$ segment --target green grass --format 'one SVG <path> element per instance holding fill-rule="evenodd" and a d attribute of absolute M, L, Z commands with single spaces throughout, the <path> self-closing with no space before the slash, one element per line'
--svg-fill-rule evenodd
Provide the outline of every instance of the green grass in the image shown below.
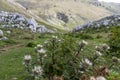
<path fill-rule="evenodd" d="M 55 35 L 60 36 L 62 35 L 57 33 L 55 34 L 43 34 L 31 33 L 28 31 L 24 31 L 13 29 L 13 33 L 9 34 L 7 34 L 5 33 L 6 36 L 10 38 L 10 40 L 12 40 L 16 42 L 14 43 L 8 43 L 1 41 L 0 42 L 0 49 L 9 47 L 13 47 L 11 48 L 10 48 L 4 51 L 0 51 L 0 80 L 13 80 L 13 78 L 17 78 L 17 80 L 24 80 L 26 78 L 25 69 L 23 63 L 24 54 L 25 55 L 29 54 L 32 55 L 33 59 L 34 62 L 36 55 L 34 48 L 27 47 L 26 45 L 31 42 L 37 42 L 41 44 L 43 44 L 44 41 L 50 39 L 52 35 Z M 89 33 L 89 35 L 94 39 L 84 39 L 89 42 L 89 47 L 88 45 L 82 55 L 84 56 L 88 56 L 88 57 L 92 55 L 95 51 L 94 48 L 95 50 L 95 45 L 99 45 L 103 43 L 107 42 L 108 38 L 107 36 L 108 34 L 104 32 L 101 32 L 97 33 Z M 80 38 L 81 35 L 76 33 L 77 37 L 73 36 L 73 34 L 69 34 L 70 35 L 68 36 L 73 38 L 78 41 L 84 40 Z M 34 39 L 28 39 L 30 38 L 26 39 L 25 37 L 31 37 L 31 35 L 34 36 Z M 14 47 L 11 46 L 16 46 L 18 44 L 23 44 L 22 46 Z M 97 38 L 96 38 L 97 35 L 101 35 L 103 37 Z M 4 32 L 6 31 L 4 28 Z M 67 34 L 65 34 L 65 35 L 69 35 Z"/>
<path fill-rule="evenodd" d="M 23 74 L 25 73 L 24 67 L 22 62 L 23 62 L 24 55 L 29 54 L 34 55 L 34 50 L 32 48 L 22 47 L 21 48 L 17 48 L 4 52 L 0 54 L 0 73 L 1 77 L 0 75 L 0 80 L 13 80 L 11 79 L 15 77 L 19 79 L 17 80 L 23 80 L 24 76 Z"/>
<path fill-rule="evenodd" d="M 25 78 L 25 71 L 24 67 L 23 62 L 24 55 L 30 54 L 31 55 L 34 57 L 35 55 L 34 48 L 27 47 L 26 45 L 30 42 L 36 41 L 37 42 L 42 44 L 47 38 L 48 40 L 48 37 L 52 36 L 48 34 L 41 35 L 39 34 L 33 34 L 35 37 L 35 39 L 27 39 L 23 37 L 29 36 L 26 34 L 29 34 L 29 32 L 13 29 L 13 32 L 15 33 L 12 33 L 9 35 L 5 33 L 6 36 L 8 36 L 10 40 L 11 39 L 12 39 L 16 42 L 14 43 L 9 43 L 9 40 L 8 41 L 8 43 L 4 41 L 0 41 L 0 50 L 5 49 L 6 49 L 8 50 L 0 51 L 0 80 L 13 80 L 13 78 L 19 78 L 16 80 L 24 80 Z M 22 46 L 17 46 L 17 47 L 15 46 L 20 44 L 22 44 Z M 41 38 L 38 36 L 42 36 Z M 4 31 L 5 32 L 5 28 Z M 25 35 L 23 35 L 24 33 Z M 14 35 L 15 34 L 17 35 Z M 19 37 L 20 36 L 22 37 Z"/>

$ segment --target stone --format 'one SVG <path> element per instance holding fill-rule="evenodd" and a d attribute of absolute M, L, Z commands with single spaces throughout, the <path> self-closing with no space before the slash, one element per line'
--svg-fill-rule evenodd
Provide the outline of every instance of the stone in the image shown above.
<path fill-rule="evenodd" d="M 94 27 L 99 28 L 103 26 L 107 28 L 107 26 L 112 27 L 110 26 L 115 26 L 119 25 L 120 21 L 120 15 L 111 15 L 113 16 L 109 16 L 96 21 L 86 23 L 78 26 L 73 29 L 73 33 L 74 32 L 85 29 L 86 28 Z"/>
<path fill-rule="evenodd" d="M 12 32 L 10 31 L 6 31 L 7 34 L 10 34 Z"/>
<path fill-rule="evenodd" d="M 0 37 L 3 37 L 3 32 L 4 31 L 0 30 Z"/>
<path fill-rule="evenodd" d="M 36 22 L 34 18 L 30 18 L 32 19 L 28 19 L 26 22 L 27 26 L 33 31 L 31 32 L 36 32 L 36 28 L 38 27 L 38 23 Z"/>
<path fill-rule="evenodd" d="M 29 19 L 27 21 L 27 25 L 32 25 L 36 27 L 38 26 L 38 25 L 34 18 Z"/>
<path fill-rule="evenodd" d="M 104 26 L 110 25 L 109 24 L 110 21 L 108 20 L 104 20 L 103 23 Z"/>
<path fill-rule="evenodd" d="M 4 36 L 5 37 L 0 38 L 0 40 L 4 41 L 8 40 L 8 38 Z"/>
<path fill-rule="evenodd" d="M 42 33 L 53 33 L 53 31 L 48 29 L 44 26 L 42 26 L 38 28 L 37 32 Z"/>
<path fill-rule="evenodd" d="M 29 29 L 33 32 L 36 32 L 36 27 L 32 25 L 29 25 Z"/>

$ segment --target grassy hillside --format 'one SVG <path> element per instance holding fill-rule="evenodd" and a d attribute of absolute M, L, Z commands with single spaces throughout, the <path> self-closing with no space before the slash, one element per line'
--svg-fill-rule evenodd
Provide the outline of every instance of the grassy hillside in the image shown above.
<path fill-rule="evenodd" d="M 35 18 L 40 25 L 47 25 L 45 26 L 51 29 L 52 28 L 57 28 L 55 27 L 52 25 L 51 25 L 44 21 L 40 18 L 37 16 L 33 14 L 35 13 L 31 13 L 27 12 L 25 8 L 20 5 L 16 3 L 11 0 L 0 0 L 0 10 L 2 11 L 3 10 L 4 11 L 17 12 L 24 15 L 29 18 L 33 18 L 31 17 Z"/>
<path fill-rule="evenodd" d="M 27 45 L 32 43 L 33 44 L 43 44 L 45 41 L 50 39 L 53 35 L 60 36 L 66 35 L 77 41 L 86 40 L 89 44 L 86 49 L 82 52 L 82 55 L 87 56 L 93 55 L 94 51 L 95 44 L 96 45 L 100 45 L 107 42 L 109 38 L 108 39 L 109 32 L 110 34 L 109 30 L 104 29 L 106 31 L 103 31 L 103 29 L 99 30 L 95 31 L 96 32 L 92 31 L 89 32 L 89 30 L 82 34 L 78 32 L 77 33 L 57 34 L 38 34 L 32 33 L 28 31 L 25 31 L 17 29 L 9 29 L 13 32 L 11 34 L 7 34 L 6 32 L 8 29 L 1 29 L 3 30 L 5 34 L 9 39 L 8 41 L 0 41 L 0 76 L 0 80 L 13 80 L 15 79 L 20 80 L 24 80 L 25 78 L 29 80 L 31 80 L 27 73 L 26 74 L 25 68 L 23 64 L 24 55 L 26 55 L 30 54 L 32 56 L 33 60 L 33 62 L 36 61 L 36 55 L 34 47 L 30 47 L 30 44 L 29 47 Z M 112 72 L 110 72 L 110 79 L 106 79 L 109 80 L 113 80 L 115 77 L 116 75 L 117 80 L 119 80 L 119 76 L 120 74 L 118 74 L 119 70 L 116 72 L 116 70 Z M 109 61 L 111 58 L 108 57 L 110 56 L 105 56 L 105 60 L 106 59 Z M 107 65 L 109 65 L 112 63 L 108 62 Z"/>
<path fill-rule="evenodd" d="M 65 29 L 67 30 L 71 29 L 77 25 L 82 24 L 89 21 L 97 20 L 106 16 L 112 15 L 110 14 L 112 13 L 108 10 L 102 7 L 97 6 L 87 3 L 89 2 L 85 2 L 82 0 L 75 0 L 77 1 L 71 0 L 65 0 L 61 1 L 57 0 L 51 0 L 53 1 L 49 0 L 50 1 L 46 0 L 30 0 L 32 1 L 26 0 L 15 0 L 16 2 L 20 4 L 24 7 L 28 9 L 28 13 L 29 12 L 35 13 L 34 14 L 42 19 L 48 23 L 53 25 L 61 29 Z M 56 16 L 58 12 L 65 14 L 69 19 L 68 23 L 64 23 L 63 21 L 58 19 Z"/>

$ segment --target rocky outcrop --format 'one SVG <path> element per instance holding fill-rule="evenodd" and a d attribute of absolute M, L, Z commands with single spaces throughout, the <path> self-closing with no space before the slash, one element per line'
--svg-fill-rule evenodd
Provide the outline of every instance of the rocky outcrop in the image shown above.
<path fill-rule="evenodd" d="M 95 27 L 96 28 L 102 27 L 106 27 L 110 26 L 108 27 L 113 26 L 120 26 L 120 15 L 111 15 L 113 16 L 109 16 L 99 20 L 91 22 L 86 23 L 82 25 L 80 25 L 74 28 L 73 31 L 74 32 L 87 28 L 91 28 Z"/>
<path fill-rule="evenodd" d="M 68 16 L 64 13 L 58 12 L 57 14 L 57 18 L 61 20 L 66 23 L 69 21 Z"/>
<path fill-rule="evenodd" d="M 53 31 L 47 29 L 45 26 L 39 27 L 38 23 L 36 22 L 34 18 L 31 18 L 29 19 L 22 15 L 18 13 L 7 12 L 1 11 L 0 14 L 0 25 L 4 28 L 15 28 L 26 29 L 26 28 L 33 32 L 37 32 L 37 31 L 41 33 L 43 33 L 48 32 L 46 33 L 51 32 Z"/>
<path fill-rule="evenodd" d="M 9 39 L 8 38 L 4 36 L 4 34 L 2 30 L 0 30 L 0 40 L 4 41 Z"/>
<path fill-rule="evenodd" d="M 3 32 L 4 31 L 0 30 L 0 37 L 3 37 Z"/>
<path fill-rule="evenodd" d="M 48 29 L 44 26 L 42 26 L 38 28 L 37 32 L 42 33 L 54 33 L 54 31 Z"/>
<path fill-rule="evenodd" d="M 27 19 L 26 22 L 27 25 L 31 31 L 36 32 L 37 26 L 38 28 L 38 23 L 33 19 L 35 18 L 30 18 L 32 19 Z"/>
<path fill-rule="evenodd" d="M 4 41 L 8 40 L 8 38 L 4 36 L 5 37 L 0 38 L 0 40 Z"/>
<path fill-rule="evenodd" d="M 37 22 L 32 18 L 30 19 L 28 19 L 24 16 L 18 13 L 7 12 L 1 11 L 0 14 L 0 23 L 2 27 L 7 28 L 5 27 L 18 28 L 22 28 L 20 29 L 29 28 L 32 32 L 36 32 L 36 29 L 38 26 Z"/>

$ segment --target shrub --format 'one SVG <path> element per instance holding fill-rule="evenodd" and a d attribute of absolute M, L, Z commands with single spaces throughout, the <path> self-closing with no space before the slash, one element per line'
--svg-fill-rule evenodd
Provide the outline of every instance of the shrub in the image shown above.
<path fill-rule="evenodd" d="M 120 58 L 120 28 L 119 27 L 115 27 L 111 30 L 111 34 L 109 36 L 109 41 L 108 42 L 111 48 L 110 51 L 111 55 L 110 53 L 111 56 L 116 56 Z"/>
<path fill-rule="evenodd" d="M 27 47 L 33 47 L 37 46 L 38 42 L 34 41 L 33 42 L 29 42 L 27 45 Z"/>
<path fill-rule="evenodd" d="M 76 33 L 69 34 L 69 36 L 75 37 L 75 38 L 88 39 L 92 39 L 94 38 L 90 35 L 85 33 L 76 32 Z"/>
<path fill-rule="evenodd" d="M 99 39 L 103 37 L 101 35 L 97 35 L 96 38 Z"/>
<path fill-rule="evenodd" d="M 87 34 L 81 34 L 80 38 L 81 36 L 81 39 L 93 39 L 93 37 L 91 35 Z"/>
<path fill-rule="evenodd" d="M 47 80 L 54 80 L 55 78 L 58 79 L 58 78 L 68 80 L 89 80 L 89 77 L 92 76 L 104 76 L 101 78 L 107 77 L 109 74 L 108 69 L 110 69 L 117 63 L 119 59 L 115 57 L 111 60 L 111 64 L 109 65 L 106 64 L 106 60 L 104 57 L 104 56 L 106 52 L 109 48 L 109 46 L 105 44 L 100 47 L 97 46 L 95 49 L 96 49 L 96 52 L 91 55 L 85 56 L 82 55 L 83 50 L 85 50 L 88 44 L 87 42 L 83 40 L 79 42 L 78 42 L 73 38 L 67 35 L 64 36 L 60 38 L 57 38 L 57 36 L 53 36 L 50 40 L 45 41 L 44 45 L 37 45 L 37 48 L 36 46 L 35 50 L 37 53 L 37 61 L 34 62 L 37 62 L 33 64 L 30 56 L 26 57 L 28 58 L 25 57 L 25 67 L 28 71 L 31 75 L 32 74 L 35 80 L 45 80 L 42 78 L 47 78 Z M 31 67 L 31 66 L 35 66 L 36 67 Z M 32 68 L 31 70 L 28 68 Z M 27 60 L 27 63 L 26 62 Z M 27 68 L 26 66 L 27 65 Z"/>

